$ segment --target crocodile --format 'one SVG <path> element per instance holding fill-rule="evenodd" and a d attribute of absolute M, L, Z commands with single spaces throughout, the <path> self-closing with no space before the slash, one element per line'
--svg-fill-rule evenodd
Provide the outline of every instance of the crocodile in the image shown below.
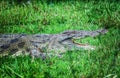
<path fill-rule="evenodd" d="M 0 34 L 0 57 L 11 55 L 10 56 L 28 55 L 29 55 L 34 58 L 37 57 L 46 58 L 46 56 L 51 56 L 55 55 L 60 56 L 66 52 L 69 51 L 76 50 L 80 50 L 82 48 L 86 50 L 91 50 L 95 49 L 95 47 L 87 44 L 83 44 L 77 43 L 72 40 L 75 38 L 84 38 L 88 36 L 93 37 L 94 37 L 100 34 L 104 34 L 109 30 L 103 29 L 101 29 L 93 31 L 77 30 L 68 30 L 58 34 L 34 34 L 30 35 L 26 34 Z"/>

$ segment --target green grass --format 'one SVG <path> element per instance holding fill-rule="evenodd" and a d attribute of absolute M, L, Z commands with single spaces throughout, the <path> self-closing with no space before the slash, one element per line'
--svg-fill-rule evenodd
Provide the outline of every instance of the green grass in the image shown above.
<path fill-rule="evenodd" d="M 6 33 L 25 33 L 29 34 L 42 33 L 53 33 L 51 34 L 59 33 L 66 30 L 95 30 L 103 27 L 108 28 L 109 28 L 109 32 L 107 34 L 98 36 L 94 38 L 88 37 L 83 39 L 77 40 L 76 39 L 77 42 L 88 43 L 97 47 L 98 47 L 96 50 L 92 51 L 86 51 L 84 50 L 67 52 L 67 53 L 63 55 L 63 58 L 54 57 L 43 60 L 39 58 L 37 60 L 36 58 L 34 62 L 31 62 L 31 58 L 27 56 L 23 57 L 22 56 L 14 58 L 8 57 L 6 57 L 0 58 L 0 78 L 17 78 L 15 77 L 22 78 L 75 78 L 119 78 L 120 76 L 120 44 L 120 7 L 119 2 L 99 1 L 64 1 L 56 2 L 58 1 L 53 2 L 43 3 L 39 1 L 38 2 L 34 1 L 30 4 L 25 4 L 27 3 L 22 4 L 18 4 L 14 2 L 10 4 L 9 1 L 0 0 L 0 32 L 1 34 Z"/>

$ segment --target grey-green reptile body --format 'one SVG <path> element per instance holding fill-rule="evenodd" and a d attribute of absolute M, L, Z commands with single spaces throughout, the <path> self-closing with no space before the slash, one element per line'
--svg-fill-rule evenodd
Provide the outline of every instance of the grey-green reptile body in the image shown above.
<path fill-rule="evenodd" d="M 47 55 L 53 55 L 53 54 L 55 55 L 62 54 L 62 53 L 76 49 L 78 50 L 82 48 L 85 49 L 93 49 L 95 48 L 89 45 L 85 45 L 85 46 L 77 44 L 72 41 L 73 38 L 83 38 L 87 36 L 91 36 L 92 37 L 97 36 L 97 35 L 106 33 L 108 31 L 105 29 L 101 29 L 99 30 L 94 31 L 90 31 L 78 30 L 80 31 L 74 30 L 70 30 L 63 32 L 59 34 L 36 34 L 32 35 L 22 34 L 1 34 L 0 37 L 0 54 L 1 58 L 3 56 L 9 55 L 13 56 L 24 55 L 31 55 L 33 57 L 42 57 L 42 58 Z"/>

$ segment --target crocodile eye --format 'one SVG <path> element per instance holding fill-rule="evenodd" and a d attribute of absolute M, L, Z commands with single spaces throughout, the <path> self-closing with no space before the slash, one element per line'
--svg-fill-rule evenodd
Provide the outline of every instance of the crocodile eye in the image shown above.
<path fill-rule="evenodd" d="M 11 46 L 8 44 L 4 44 L 6 45 L 2 45 L 1 48 L 3 49 L 7 49 Z"/>
<path fill-rule="evenodd" d="M 19 45 L 18 46 L 19 48 L 23 48 L 25 44 L 25 42 L 21 42 L 17 44 Z"/>
<path fill-rule="evenodd" d="M 14 43 L 19 41 L 19 39 L 17 38 L 14 39 L 10 41 L 10 43 Z"/>

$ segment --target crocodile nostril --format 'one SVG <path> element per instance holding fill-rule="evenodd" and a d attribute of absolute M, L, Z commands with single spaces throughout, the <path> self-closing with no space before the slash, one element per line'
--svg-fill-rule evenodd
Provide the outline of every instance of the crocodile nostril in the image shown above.
<path fill-rule="evenodd" d="M 17 44 L 19 45 L 18 46 L 19 48 L 23 48 L 25 44 L 25 42 L 21 42 Z"/>

